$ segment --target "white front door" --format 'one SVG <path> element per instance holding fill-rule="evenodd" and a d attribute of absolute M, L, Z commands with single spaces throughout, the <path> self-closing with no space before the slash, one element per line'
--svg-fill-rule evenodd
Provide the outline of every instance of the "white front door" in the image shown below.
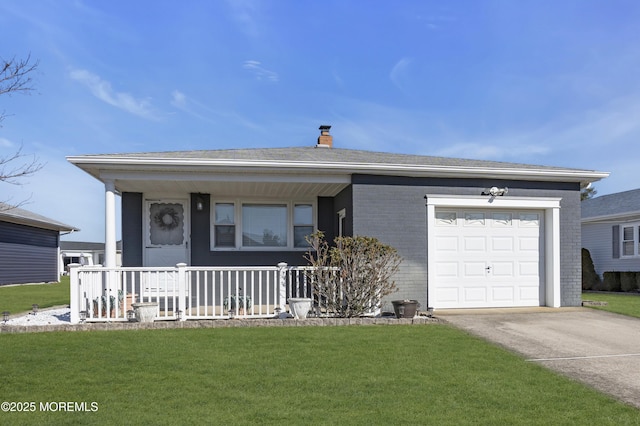
<path fill-rule="evenodd" d="M 189 214 L 187 200 L 147 200 L 145 208 L 145 219 L 144 223 L 145 231 L 144 266 L 174 266 L 178 263 L 189 263 L 189 237 L 188 220 Z"/>
<path fill-rule="evenodd" d="M 526 210 L 460 209 L 437 208 L 435 212 L 434 241 L 435 270 L 433 286 L 433 299 L 430 303 L 437 308 L 462 308 L 540 306 L 544 300 L 543 245 L 543 211 Z"/>

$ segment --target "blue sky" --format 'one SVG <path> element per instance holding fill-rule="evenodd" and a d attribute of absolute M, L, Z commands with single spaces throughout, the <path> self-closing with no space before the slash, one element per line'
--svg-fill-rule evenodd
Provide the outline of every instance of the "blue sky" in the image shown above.
<path fill-rule="evenodd" d="M 514 1 L 348 0 L 245 0 L 173 1 L 3 0 L 0 4 L 0 58 L 31 57 L 39 62 L 31 95 L 0 96 L 0 110 L 8 114 L 0 129 L 0 156 L 11 155 L 20 145 L 47 165 L 20 187 L 0 182 L 0 199 L 16 202 L 29 199 L 24 208 L 83 229 L 64 239 L 104 241 L 104 186 L 66 161 L 64 156 L 99 153 L 314 145 L 320 124 L 331 124 L 335 147 L 516 162 L 610 171 L 612 176 L 595 184 L 598 196 L 640 187 L 637 171 L 640 131 L 640 2 L 611 0 Z"/>

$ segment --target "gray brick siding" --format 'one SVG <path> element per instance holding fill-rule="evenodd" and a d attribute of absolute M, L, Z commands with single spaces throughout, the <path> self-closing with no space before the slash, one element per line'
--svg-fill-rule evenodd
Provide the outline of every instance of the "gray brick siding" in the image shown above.
<path fill-rule="evenodd" d="M 493 186 L 509 187 L 508 197 L 561 197 L 560 227 L 561 306 L 579 306 L 581 302 L 581 283 L 580 196 L 578 184 L 566 183 L 494 181 L 472 181 L 464 179 L 414 179 L 371 176 L 360 176 L 353 180 L 353 235 L 373 236 L 396 248 L 404 259 L 396 278 L 399 291 L 388 298 L 385 309 L 391 309 L 390 299 L 417 299 L 424 309 L 427 305 L 427 226 L 425 194 L 480 195 L 485 188 Z"/>

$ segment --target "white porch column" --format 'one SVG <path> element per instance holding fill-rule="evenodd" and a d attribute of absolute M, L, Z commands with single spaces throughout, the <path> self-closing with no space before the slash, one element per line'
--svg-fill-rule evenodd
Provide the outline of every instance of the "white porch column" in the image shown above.
<path fill-rule="evenodd" d="M 105 183 L 105 251 L 104 266 L 108 268 L 112 268 L 116 267 L 116 222 L 115 199 L 115 184 L 113 180 L 107 180 Z"/>

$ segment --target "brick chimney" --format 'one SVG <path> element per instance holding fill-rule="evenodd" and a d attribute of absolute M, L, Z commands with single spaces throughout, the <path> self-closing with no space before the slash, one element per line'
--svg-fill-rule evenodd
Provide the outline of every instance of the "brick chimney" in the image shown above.
<path fill-rule="evenodd" d="M 329 131 L 331 127 L 330 125 L 321 125 L 319 128 L 320 132 L 320 136 L 318 138 L 316 147 L 331 148 L 332 148 L 332 137 L 329 133 Z"/>

